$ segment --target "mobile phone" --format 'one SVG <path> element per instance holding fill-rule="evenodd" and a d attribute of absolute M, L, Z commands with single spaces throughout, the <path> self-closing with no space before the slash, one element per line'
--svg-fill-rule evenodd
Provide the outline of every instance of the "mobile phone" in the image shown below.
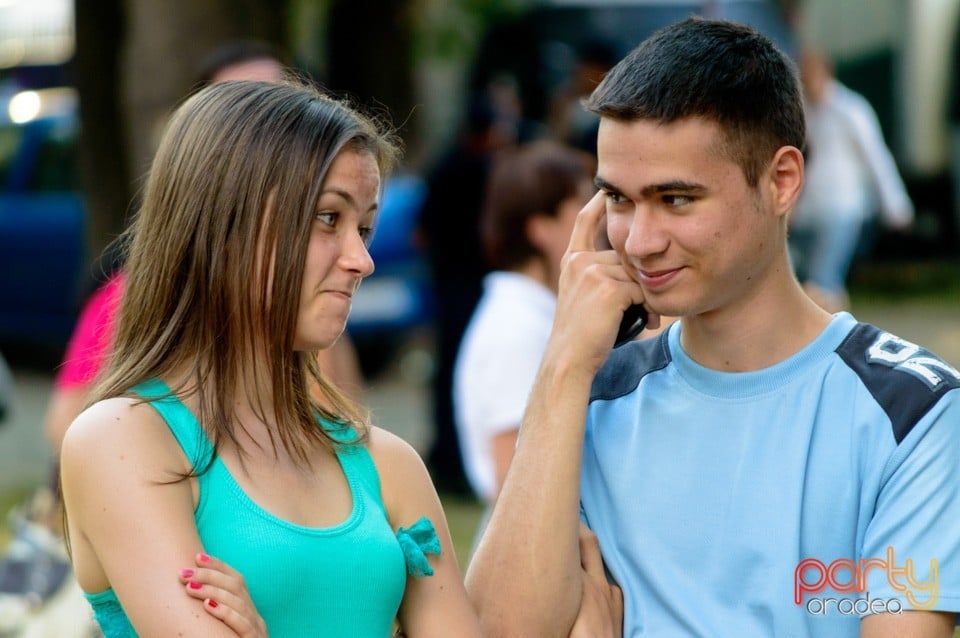
<path fill-rule="evenodd" d="M 614 344 L 615 348 L 634 340 L 645 327 L 648 319 L 647 312 L 645 308 L 641 305 L 636 304 L 628 307 L 623 315 Z"/>
<path fill-rule="evenodd" d="M 614 348 L 618 347 L 635 339 L 646 326 L 648 319 L 647 311 L 642 305 L 636 304 L 628 307 L 624 312 L 614 343 Z M 596 250 L 608 250 L 612 249 L 607 233 L 606 224 L 606 217 L 603 216 L 595 241 Z"/>

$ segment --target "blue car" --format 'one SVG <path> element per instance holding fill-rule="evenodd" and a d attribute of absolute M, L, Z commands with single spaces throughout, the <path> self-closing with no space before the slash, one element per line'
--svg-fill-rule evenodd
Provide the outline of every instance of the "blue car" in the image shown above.
<path fill-rule="evenodd" d="M 71 332 L 89 282 L 91 256 L 85 253 L 86 213 L 77 170 L 76 155 L 79 129 L 76 92 L 68 88 L 3 93 L 0 88 L 0 285 L 0 344 L 64 345 Z M 410 174 L 391 177 L 385 186 L 380 215 L 370 250 L 377 270 L 361 285 L 347 329 L 365 352 L 385 349 L 409 330 L 429 320 L 430 291 L 426 268 L 413 242 L 413 232 L 426 189 L 421 179 Z"/>
<path fill-rule="evenodd" d="M 388 337 L 392 334 L 400 334 L 428 322 L 431 308 L 431 291 L 426 263 L 415 246 L 414 237 L 416 224 L 427 190 L 423 179 L 414 175 L 395 175 L 386 181 L 380 212 L 370 250 L 375 266 L 375 272 L 364 280 L 355 296 L 347 328 L 356 339 Z"/>
<path fill-rule="evenodd" d="M 0 100 L 0 267 L 0 342 L 56 344 L 65 342 L 72 329 L 80 304 L 88 258 L 84 251 L 85 215 L 75 160 L 78 126 L 76 93 L 68 88 L 16 92 Z"/>

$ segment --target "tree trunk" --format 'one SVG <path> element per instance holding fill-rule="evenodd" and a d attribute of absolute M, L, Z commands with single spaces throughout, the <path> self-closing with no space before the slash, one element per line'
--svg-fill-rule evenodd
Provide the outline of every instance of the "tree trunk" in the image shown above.
<path fill-rule="evenodd" d="M 123 0 L 75 0 L 76 54 L 74 60 L 75 81 L 79 92 L 81 132 L 79 155 L 81 172 L 87 205 L 87 246 L 90 256 L 97 260 L 109 242 L 122 229 L 131 193 L 120 105 L 120 52 L 125 35 Z"/>
<path fill-rule="evenodd" d="M 412 23 L 415 8 L 412 0 L 334 0 L 331 7 L 327 32 L 329 75 L 329 88 L 337 93 L 347 93 L 365 110 L 386 111 L 405 142 L 409 143 L 415 130 L 412 123 L 414 96 L 412 76 Z"/>
<path fill-rule="evenodd" d="M 201 58 L 220 44 L 237 39 L 261 39 L 279 46 L 285 41 L 286 3 L 264 0 L 75 0 L 77 50 L 75 65 L 81 104 L 81 166 L 88 205 L 88 246 L 94 259 L 100 256 L 105 246 L 125 227 L 128 212 L 137 206 L 131 199 L 147 170 L 167 115 L 194 85 Z"/>
<path fill-rule="evenodd" d="M 128 45 L 125 52 L 123 73 L 126 80 L 125 111 L 129 124 L 130 164 L 133 174 L 138 177 L 146 173 L 167 116 L 195 84 L 199 62 L 212 50 L 229 41 L 239 39 L 260 39 L 280 46 L 285 40 L 286 12 L 285 3 L 264 0 L 127 0 L 129 33 Z"/>

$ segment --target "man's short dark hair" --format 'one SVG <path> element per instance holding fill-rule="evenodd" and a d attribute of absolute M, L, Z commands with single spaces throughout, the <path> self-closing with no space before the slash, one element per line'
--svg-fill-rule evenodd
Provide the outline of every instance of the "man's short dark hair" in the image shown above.
<path fill-rule="evenodd" d="M 727 140 L 726 153 L 741 166 L 748 184 L 756 187 L 760 175 L 780 147 L 790 145 L 802 150 L 805 142 L 805 121 L 795 65 L 769 39 L 747 26 L 725 21 L 692 17 L 658 30 L 634 49 L 610 71 L 584 103 L 585 108 L 603 117 L 621 121 L 648 119 L 668 123 L 689 117 L 701 117 L 718 122 Z"/>

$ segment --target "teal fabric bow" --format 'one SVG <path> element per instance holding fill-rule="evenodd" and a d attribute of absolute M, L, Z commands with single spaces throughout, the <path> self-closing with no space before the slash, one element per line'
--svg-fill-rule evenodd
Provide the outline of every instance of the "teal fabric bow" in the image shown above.
<path fill-rule="evenodd" d="M 409 528 L 399 528 L 396 535 L 403 553 L 408 574 L 418 578 L 425 576 L 432 576 L 434 572 L 427 559 L 426 554 L 441 555 L 441 545 L 432 522 L 426 517 L 422 517 Z"/>

